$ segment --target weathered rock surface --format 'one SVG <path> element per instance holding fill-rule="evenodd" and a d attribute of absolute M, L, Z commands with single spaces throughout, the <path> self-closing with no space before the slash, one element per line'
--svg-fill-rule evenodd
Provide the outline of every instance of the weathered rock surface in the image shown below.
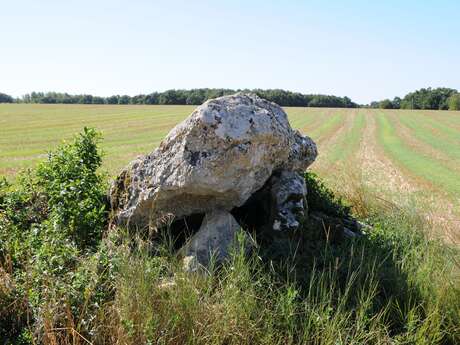
<path fill-rule="evenodd" d="M 296 171 L 288 170 L 276 170 L 262 188 L 252 195 L 243 206 L 232 210 L 232 212 L 240 223 L 250 230 L 262 230 L 287 231 L 294 230 L 299 226 L 302 219 L 307 213 L 308 207 L 306 200 L 306 196 L 307 190 L 303 174 Z"/>
<path fill-rule="evenodd" d="M 296 227 L 297 217 L 302 210 L 301 200 L 306 191 L 299 175 L 313 162 L 317 154 L 315 143 L 290 127 L 287 117 L 282 108 L 255 95 L 238 93 L 208 101 L 198 108 L 185 120 L 171 131 L 156 150 L 144 157 L 137 159 L 122 171 L 111 187 L 110 196 L 113 223 L 124 226 L 142 228 L 161 224 L 165 216 L 172 215 L 177 218 L 198 213 L 210 213 L 216 210 L 224 210 L 229 211 L 244 204 L 250 196 L 260 189 L 275 172 L 281 172 L 279 181 L 273 191 L 277 201 L 279 229 Z"/>
<path fill-rule="evenodd" d="M 229 212 L 221 210 L 216 210 L 205 215 L 203 222 L 200 228 L 190 239 L 180 251 L 180 255 L 184 257 L 184 270 L 191 272 L 197 271 L 204 267 L 209 267 L 212 259 L 216 265 L 222 263 L 229 255 L 229 251 L 235 239 L 236 234 L 240 228 L 240 226 L 235 219 Z"/>
<path fill-rule="evenodd" d="M 271 185 L 272 185 L 271 192 L 272 204 L 274 209 L 273 214 L 274 218 L 272 223 L 273 225 L 273 230 L 295 230 L 299 225 L 299 220 L 305 213 L 307 206 L 305 199 L 305 196 L 307 192 L 304 177 L 295 171 L 290 171 L 284 170 L 278 175 L 273 175 Z"/>

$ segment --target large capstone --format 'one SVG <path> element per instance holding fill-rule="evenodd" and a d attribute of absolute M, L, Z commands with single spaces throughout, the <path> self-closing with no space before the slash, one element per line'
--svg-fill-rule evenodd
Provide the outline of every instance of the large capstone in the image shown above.
<path fill-rule="evenodd" d="M 196 109 L 188 118 L 174 128 L 153 152 L 134 161 L 120 173 L 112 185 L 110 192 L 110 200 L 112 212 L 112 224 L 134 228 L 158 227 L 172 216 L 175 219 L 195 214 L 209 214 L 216 210 L 229 211 L 244 204 L 254 193 L 262 188 L 276 171 L 278 177 L 274 183 L 275 189 L 272 194 L 280 197 L 275 204 L 279 214 L 272 217 L 276 228 L 293 228 L 299 223 L 297 217 L 305 207 L 302 196 L 306 191 L 299 177 L 314 160 L 317 154 L 316 145 L 310 138 L 302 135 L 290 127 L 286 114 L 281 107 L 252 94 L 239 93 L 207 101 Z M 288 181 L 288 186 L 279 185 L 283 181 Z"/>

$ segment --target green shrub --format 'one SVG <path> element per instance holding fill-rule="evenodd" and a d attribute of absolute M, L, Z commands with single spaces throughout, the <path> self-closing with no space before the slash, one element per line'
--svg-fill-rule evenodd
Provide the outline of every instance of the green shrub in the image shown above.
<path fill-rule="evenodd" d="M 310 171 L 310 172 L 305 173 L 305 179 L 307 190 L 307 201 L 309 209 L 320 211 L 332 216 L 341 217 L 345 217 L 350 215 L 350 208 L 341 198 L 336 196 L 324 183 L 318 176 L 318 175 Z"/>
<path fill-rule="evenodd" d="M 40 164 L 37 169 L 37 182 L 42 188 L 48 199 L 50 211 L 50 218 L 54 226 L 65 232 L 81 245 L 93 245 L 100 240 L 103 228 L 106 222 L 106 186 L 102 175 L 97 172 L 101 164 L 101 157 L 98 151 L 97 146 L 100 136 L 94 129 L 85 128 L 83 133 L 76 137 L 73 143 L 60 146 L 57 150 L 49 154 L 48 160 Z"/>
<path fill-rule="evenodd" d="M 7 252 L 15 267 L 22 265 L 29 259 L 30 253 L 38 253 L 44 243 L 50 242 L 54 245 L 60 241 L 66 242 L 65 246 L 76 244 L 81 248 L 90 245 L 94 245 L 100 240 L 106 220 L 105 179 L 97 170 L 101 163 L 101 158 L 96 147 L 100 136 L 95 130 L 86 128 L 72 143 L 62 145 L 49 155 L 48 161 L 40 163 L 36 171 L 24 171 L 18 178 L 17 182 L 14 186 L 9 184 L 4 178 L 0 180 L 0 251 Z"/>
<path fill-rule="evenodd" d="M 0 269 L 9 267 L 10 275 L 15 287 L 14 294 L 16 300 L 26 300 L 31 312 L 28 327 L 33 327 L 40 334 L 46 333 L 46 325 L 65 326 L 73 325 L 73 318 L 84 320 L 89 319 L 87 311 L 94 310 L 94 305 L 108 299 L 110 292 L 106 285 L 109 261 L 104 253 L 104 246 L 98 247 L 107 219 L 105 192 L 107 187 L 104 176 L 97 171 L 102 162 L 97 147 L 100 136 L 94 129 L 86 129 L 70 143 L 61 145 L 34 171 L 27 171 L 20 175 L 15 185 L 11 185 L 4 179 L 0 179 Z M 24 314 L 18 308 L 17 318 Z M 34 320 L 41 320 L 40 324 L 34 325 Z M 0 339 L 6 335 L 2 329 Z M 83 331 L 89 329 L 82 326 Z"/>
<path fill-rule="evenodd" d="M 48 206 L 47 199 L 36 182 L 36 177 L 32 171 L 26 170 L 19 175 L 17 183 L 13 186 L 4 178 L 0 179 L 0 214 L 10 222 L 16 226 L 26 229 L 31 225 L 36 223 L 40 223 L 46 219 L 48 215 Z"/>
<path fill-rule="evenodd" d="M 48 206 L 46 198 L 40 191 L 38 186 L 35 183 L 35 176 L 29 171 L 25 171 L 18 179 L 18 183 L 13 186 L 3 180 L 0 187 L 0 263 L 4 259 L 8 259 L 13 269 L 24 269 L 34 249 L 32 246 L 36 241 L 35 235 L 42 222 L 45 222 L 48 217 Z"/>

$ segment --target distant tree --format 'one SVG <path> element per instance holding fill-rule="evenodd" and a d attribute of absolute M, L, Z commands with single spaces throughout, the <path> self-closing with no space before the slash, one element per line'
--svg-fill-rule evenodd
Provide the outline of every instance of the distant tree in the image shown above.
<path fill-rule="evenodd" d="M 77 103 L 78 101 L 79 96 L 73 96 L 66 93 L 65 93 L 61 95 L 61 102 L 58 103 L 72 104 Z"/>
<path fill-rule="evenodd" d="M 384 109 L 393 109 L 393 105 L 392 101 L 388 100 L 390 99 L 386 99 L 379 102 L 379 108 Z"/>
<path fill-rule="evenodd" d="M 92 103 L 95 104 L 105 104 L 105 99 L 103 97 L 95 96 L 92 99 Z"/>
<path fill-rule="evenodd" d="M 111 96 L 107 98 L 107 103 L 110 104 L 118 104 L 119 102 L 119 97 L 121 96 L 115 95 Z"/>
<path fill-rule="evenodd" d="M 406 95 L 401 101 L 401 108 L 408 109 L 421 109 L 446 110 L 448 107 L 448 103 L 447 101 L 449 97 L 457 92 L 457 90 L 448 88 L 438 88 L 434 89 L 430 88 L 422 88 Z"/>
<path fill-rule="evenodd" d="M 14 101 L 13 97 L 11 97 L 11 96 L 4 93 L 0 93 L 0 103 L 13 103 Z"/>
<path fill-rule="evenodd" d="M 159 104 L 166 104 L 164 105 L 172 104 L 176 104 L 180 105 L 182 104 L 186 104 L 186 99 L 185 92 L 184 92 L 180 90 L 167 90 L 159 95 Z"/>
<path fill-rule="evenodd" d="M 145 104 L 145 95 L 137 95 L 130 98 L 130 104 Z"/>
<path fill-rule="evenodd" d="M 200 90 L 196 90 L 192 92 L 187 96 L 186 100 L 186 104 L 193 105 L 199 105 L 205 102 L 206 100 L 206 96 L 205 92 L 201 89 Z"/>
<path fill-rule="evenodd" d="M 153 93 L 149 94 L 144 97 L 144 104 L 158 104 L 158 93 L 154 92 L 156 93 Z"/>
<path fill-rule="evenodd" d="M 92 104 L 93 102 L 93 96 L 91 95 L 81 95 L 80 94 L 78 103 L 83 104 Z"/>
<path fill-rule="evenodd" d="M 448 100 L 448 106 L 449 110 L 460 110 L 460 93 L 456 93 L 456 94 L 451 95 Z"/>
<path fill-rule="evenodd" d="M 344 98 L 343 96 L 343 105 L 348 108 L 353 108 L 357 107 L 357 104 L 353 102 L 352 101 L 349 97 L 345 96 Z"/>
<path fill-rule="evenodd" d="M 31 99 L 30 94 L 26 94 L 22 96 L 20 101 L 21 101 L 25 103 L 31 103 Z"/>
<path fill-rule="evenodd" d="M 347 97 L 342 98 L 340 97 L 328 95 L 313 95 L 311 99 L 308 103 L 309 108 L 310 107 L 326 107 L 349 108 L 354 108 L 359 106 L 355 103 L 351 102 L 351 100 Z"/>
<path fill-rule="evenodd" d="M 44 97 L 44 93 L 40 92 L 32 92 L 30 96 L 31 96 L 31 102 L 34 103 L 40 103 L 40 102 Z"/>
<path fill-rule="evenodd" d="M 399 97 L 394 97 L 394 98 L 392 102 L 392 108 L 395 109 L 400 109 L 401 107 L 401 98 Z"/>
<path fill-rule="evenodd" d="M 129 104 L 130 102 L 130 97 L 127 95 L 122 95 L 124 96 L 119 97 L 118 102 L 118 104 Z"/>

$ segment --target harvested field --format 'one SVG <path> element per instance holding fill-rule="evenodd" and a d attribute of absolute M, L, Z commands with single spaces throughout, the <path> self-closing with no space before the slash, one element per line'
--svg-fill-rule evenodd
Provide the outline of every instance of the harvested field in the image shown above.
<path fill-rule="evenodd" d="M 320 155 L 311 168 L 320 174 L 337 190 L 344 193 L 357 188 L 364 188 L 371 193 L 396 204 L 408 203 L 423 211 L 441 235 L 453 241 L 458 241 L 460 233 L 460 112 L 314 108 L 286 108 L 292 126 L 311 136 L 318 143 Z M 135 156 L 151 151 L 172 128 L 193 110 L 195 106 L 80 105 L 1 104 L 0 109 L 0 174 L 12 179 L 21 169 L 33 166 L 63 139 L 68 139 L 85 126 L 94 127 L 103 132 L 104 140 L 102 146 L 105 153 L 104 166 L 112 176 Z"/>

